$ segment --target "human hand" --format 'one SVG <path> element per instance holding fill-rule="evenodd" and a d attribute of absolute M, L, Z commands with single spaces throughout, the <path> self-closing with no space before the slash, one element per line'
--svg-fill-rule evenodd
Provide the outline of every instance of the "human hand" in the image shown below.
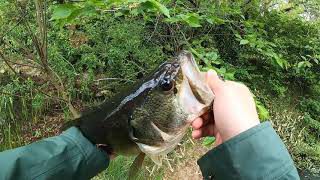
<path fill-rule="evenodd" d="M 240 83 L 235 82 L 231 81 L 224 81 L 220 79 L 215 71 L 210 70 L 206 74 L 207 83 L 215 95 L 213 106 L 213 112 L 208 113 L 194 120 L 192 124 L 193 131 L 191 136 L 196 139 L 207 136 L 214 136 L 216 139 L 215 145 L 218 145 L 239 134 L 255 126 L 260 123 L 259 120 L 258 115 L 252 94 L 246 86 Z"/>

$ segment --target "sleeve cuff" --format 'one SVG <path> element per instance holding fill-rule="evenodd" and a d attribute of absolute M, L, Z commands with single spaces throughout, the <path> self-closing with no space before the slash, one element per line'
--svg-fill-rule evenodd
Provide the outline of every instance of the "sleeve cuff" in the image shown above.
<path fill-rule="evenodd" d="M 198 164 L 205 179 L 249 179 L 274 179 L 294 168 L 296 170 L 293 162 L 285 146 L 269 122 L 264 122 L 232 138 L 210 151 L 198 160 Z"/>
<path fill-rule="evenodd" d="M 72 141 L 78 148 L 82 155 L 84 156 L 86 169 L 86 175 L 88 175 L 88 177 L 92 177 L 104 170 L 108 167 L 109 163 L 109 158 L 106 152 L 98 148 L 94 145 L 82 135 L 81 131 L 75 127 L 72 127 L 63 132 L 61 136 L 65 137 Z"/>

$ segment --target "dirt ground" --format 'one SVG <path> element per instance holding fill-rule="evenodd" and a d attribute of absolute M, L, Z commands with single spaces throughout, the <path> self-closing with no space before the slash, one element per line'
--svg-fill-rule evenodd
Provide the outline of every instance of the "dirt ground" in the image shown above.
<path fill-rule="evenodd" d="M 166 180 L 203 180 L 199 166 L 197 164 L 197 160 L 208 151 L 212 148 L 203 146 L 201 140 L 193 140 L 187 136 L 182 144 L 177 147 L 174 152 L 169 155 L 167 160 L 164 159 L 162 168 L 164 172 L 161 179 Z M 54 117 L 45 117 L 48 119 L 46 121 L 40 120 L 36 123 L 29 124 L 25 126 L 22 130 L 22 138 L 24 143 L 27 144 L 39 140 L 43 138 L 54 136 L 60 134 L 60 128 L 63 123 L 63 115 L 59 114 L 58 116 Z M 154 169 L 154 172 L 151 172 L 153 167 L 150 165 L 149 170 L 150 176 L 145 179 L 153 179 L 152 174 L 157 174 L 159 170 Z M 156 165 L 153 162 L 152 165 Z"/>
<path fill-rule="evenodd" d="M 172 164 L 172 169 L 167 167 L 163 177 L 163 180 L 202 180 L 203 178 L 199 167 L 197 164 L 197 160 L 207 152 L 211 149 L 202 145 L 200 140 L 193 140 L 189 139 L 185 148 L 184 155 L 183 153 L 183 158 L 179 159 L 173 166 Z M 179 152 L 178 155 L 179 157 Z"/>

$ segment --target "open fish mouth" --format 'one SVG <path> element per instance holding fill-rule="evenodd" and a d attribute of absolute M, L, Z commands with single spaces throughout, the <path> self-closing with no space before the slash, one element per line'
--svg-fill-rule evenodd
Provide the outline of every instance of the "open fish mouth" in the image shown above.
<path fill-rule="evenodd" d="M 161 164 L 162 157 L 174 149 L 182 139 L 191 123 L 195 118 L 200 116 L 211 109 L 214 96 L 206 81 L 204 73 L 201 73 L 192 54 L 186 51 L 182 51 L 173 61 L 166 62 L 161 65 L 152 73 L 134 85 L 105 102 L 84 114 L 78 118 L 65 124 L 64 128 L 72 126 L 78 127 L 89 140 L 95 144 L 106 144 L 110 146 L 116 154 L 127 155 L 145 154 L 151 158 L 156 164 Z"/>
<path fill-rule="evenodd" d="M 186 133 L 187 128 L 188 128 L 193 120 L 211 109 L 214 97 L 213 93 L 207 84 L 204 73 L 201 73 L 192 54 L 186 51 L 182 51 L 174 61 L 166 64 L 166 69 L 163 74 L 159 79 L 162 77 L 171 77 L 165 80 L 165 83 L 172 84 L 171 82 L 174 82 L 174 91 L 170 95 L 170 91 L 165 93 L 169 94 L 158 100 L 160 101 L 159 106 L 163 106 L 167 104 L 171 105 L 167 108 L 159 107 L 159 111 L 163 108 L 163 112 L 155 112 L 155 118 L 150 121 L 150 127 L 145 126 L 145 131 L 152 131 L 153 135 L 158 136 L 160 140 L 146 141 L 136 141 L 136 143 L 142 152 L 148 155 L 156 164 L 160 165 L 164 156 L 174 149 Z M 157 118 L 159 113 L 161 114 L 161 118 Z M 152 102 L 157 104 L 159 102 Z M 167 119 L 160 119 L 164 117 Z"/>
<path fill-rule="evenodd" d="M 202 115 L 210 109 L 213 102 L 214 96 L 213 92 L 209 87 L 206 81 L 204 73 L 201 73 L 192 54 L 184 50 L 178 57 L 178 61 L 180 62 L 183 79 L 181 85 L 180 83 L 179 99 L 181 107 L 189 114 L 188 118 L 186 120 L 191 123 L 195 118 Z"/>

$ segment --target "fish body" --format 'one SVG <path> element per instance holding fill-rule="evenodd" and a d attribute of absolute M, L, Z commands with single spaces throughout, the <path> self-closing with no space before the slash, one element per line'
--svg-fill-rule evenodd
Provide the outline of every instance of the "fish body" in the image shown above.
<path fill-rule="evenodd" d="M 111 99 L 97 107 L 92 111 L 73 121 L 72 125 L 78 126 L 85 136 L 91 141 L 96 144 L 106 144 L 112 147 L 114 153 L 124 155 L 136 155 L 142 152 L 151 157 L 154 162 L 161 164 L 161 157 L 173 150 L 177 144 L 181 141 L 193 119 L 210 110 L 214 97 L 214 95 L 208 86 L 203 75 L 199 70 L 195 61 L 191 53 L 183 51 L 174 59 L 161 65 L 148 77 L 135 85 L 129 90 L 117 95 Z"/>

